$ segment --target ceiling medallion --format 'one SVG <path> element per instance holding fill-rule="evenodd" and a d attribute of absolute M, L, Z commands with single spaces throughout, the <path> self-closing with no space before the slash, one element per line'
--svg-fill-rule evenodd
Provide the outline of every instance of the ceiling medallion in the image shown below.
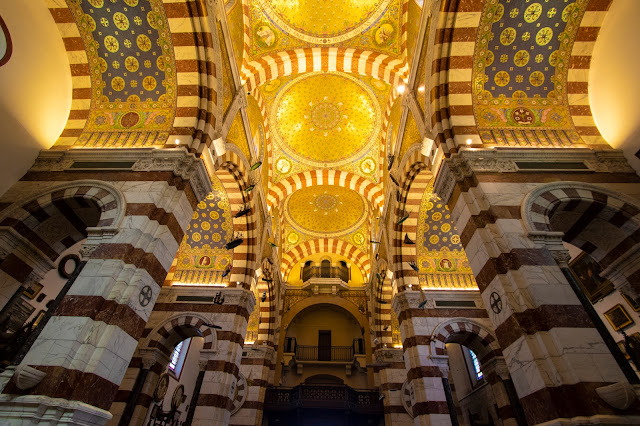
<path fill-rule="evenodd" d="M 284 212 L 285 220 L 299 233 L 316 237 L 339 236 L 351 233 L 360 228 L 367 218 L 367 204 L 361 195 L 357 192 L 346 188 L 335 186 L 320 185 L 300 189 L 285 199 Z"/>
<path fill-rule="evenodd" d="M 301 40 L 311 43 L 326 45 L 345 41 L 363 33 L 384 14 L 391 0 L 360 0 L 346 4 L 342 1 L 330 0 L 256 0 L 262 9 L 275 24 L 285 32 Z M 341 11 L 338 15 L 337 10 Z"/>
<path fill-rule="evenodd" d="M 359 162 L 379 141 L 382 117 L 380 105 L 371 87 L 352 75 L 336 72 L 316 72 L 302 75 L 294 79 L 281 89 L 275 97 L 270 113 L 270 121 L 273 125 L 273 136 L 276 143 L 293 162 L 316 168 L 327 167 L 336 167 Z M 280 160 L 281 156 L 276 162 L 276 169 L 281 173 L 287 173 L 292 165 Z M 370 161 L 363 165 L 365 175 L 373 172 Z"/>

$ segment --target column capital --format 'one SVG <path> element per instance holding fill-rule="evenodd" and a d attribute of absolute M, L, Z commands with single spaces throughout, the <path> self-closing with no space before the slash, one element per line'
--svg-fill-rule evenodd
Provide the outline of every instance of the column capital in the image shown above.
<path fill-rule="evenodd" d="M 490 360 L 482 364 L 482 370 L 485 375 L 488 376 L 493 373 L 494 373 L 503 380 L 509 380 L 510 376 L 507 364 L 503 357 L 495 357 Z"/>
<path fill-rule="evenodd" d="M 140 354 L 142 362 L 142 369 L 150 369 L 157 363 L 164 365 L 168 364 L 169 360 L 168 356 L 157 349 L 141 349 Z"/>
<path fill-rule="evenodd" d="M 406 290 L 398 293 L 394 296 L 392 303 L 392 308 L 397 314 L 410 309 L 435 308 L 435 301 L 432 299 L 421 300 L 422 298 L 422 292 L 410 290 Z M 420 306 L 423 302 L 424 306 Z"/>

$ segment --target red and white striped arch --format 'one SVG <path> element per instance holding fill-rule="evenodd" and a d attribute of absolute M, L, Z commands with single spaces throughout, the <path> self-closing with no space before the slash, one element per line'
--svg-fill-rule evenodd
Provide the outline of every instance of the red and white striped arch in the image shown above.
<path fill-rule="evenodd" d="M 68 57 L 71 71 L 72 83 L 72 99 L 71 108 L 67 122 L 62 133 L 52 149 L 66 149 L 68 145 L 73 145 L 84 129 L 91 105 L 91 84 L 90 69 L 84 45 L 71 11 L 61 2 L 54 0 L 45 0 L 45 5 L 49 10 L 60 32 Z"/>
<path fill-rule="evenodd" d="M 572 49 L 569 67 L 567 85 L 569 108 L 576 130 L 586 144 L 592 146 L 599 145 L 603 148 L 609 148 L 608 144 L 601 135 L 593 118 L 590 106 L 588 92 L 588 84 L 590 64 L 593 51 L 599 31 L 605 16 L 613 0 L 591 0 L 583 17 Z"/>
<path fill-rule="evenodd" d="M 317 253 L 331 253 L 349 258 L 359 269 L 365 280 L 368 280 L 370 269 L 370 264 L 369 257 L 354 245 L 342 240 L 330 238 L 323 238 L 314 240 L 304 241 L 283 255 L 281 266 L 284 281 L 288 281 L 288 276 L 294 266 L 304 258 Z"/>
<path fill-rule="evenodd" d="M 334 185 L 350 189 L 359 193 L 363 196 L 371 203 L 374 208 L 378 208 L 384 204 L 384 195 L 382 187 L 363 177 L 349 172 L 338 170 L 330 170 L 324 169 L 318 170 L 306 171 L 283 179 L 276 184 L 271 186 L 267 199 L 268 203 L 272 207 L 278 206 L 285 200 L 287 196 L 300 189 L 312 186 L 323 185 Z"/>
<path fill-rule="evenodd" d="M 278 52 L 270 55 L 266 55 L 252 61 L 243 61 L 242 77 L 246 82 L 247 88 L 251 90 L 260 85 L 273 79 L 294 74 L 318 71 L 335 71 L 365 75 L 376 78 L 396 86 L 406 81 L 408 72 L 406 61 L 394 58 L 385 54 L 360 49 L 328 47 L 320 47 L 316 48 L 304 48 Z"/>
<path fill-rule="evenodd" d="M 257 224 L 258 217 L 257 212 L 257 206 L 252 203 L 253 198 L 253 192 L 244 192 L 249 185 L 248 180 L 249 173 L 244 162 L 234 151 L 228 150 L 224 155 L 216 159 L 216 174 L 226 191 L 229 201 L 232 214 L 238 212 L 246 202 L 251 204 L 251 209 L 249 214 L 233 221 L 234 232 L 242 232 L 244 242 L 234 249 L 230 279 L 231 286 L 238 282 L 244 288 L 249 289 L 257 267 L 257 255 L 259 248 L 259 241 L 260 237 Z"/>

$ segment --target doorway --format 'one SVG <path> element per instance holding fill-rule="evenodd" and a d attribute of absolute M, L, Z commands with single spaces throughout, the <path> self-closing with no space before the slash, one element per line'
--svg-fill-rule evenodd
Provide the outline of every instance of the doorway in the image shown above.
<path fill-rule="evenodd" d="M 319 330 L 318 339 L 318 361 L 331 361 L 331 330 Z"/>

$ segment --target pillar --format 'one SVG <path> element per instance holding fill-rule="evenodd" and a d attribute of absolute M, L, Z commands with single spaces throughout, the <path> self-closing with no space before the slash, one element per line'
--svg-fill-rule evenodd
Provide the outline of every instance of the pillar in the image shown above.
<path fill-rule="evenodd" d="M 509 394 L 510 388 L 512 385 L 505 359 L 501 357 L 495 357 L 490 360 L 482 364 L 482 371 L 487 382 L 490 386 L 496 403 L 497 413 L 504 426 L 527 426 L 517 395 Z"/>
<path fill-rule="evenodd" d="M 193 418 L 193 425 L 209 425 L 214 424 L 225 425 L 229 424 L 230 416 L 235 389 L 241 362 L 244 340 L 249 316 L 255 305 L 255 298 L 252 292 L 246 290 L 241 287 L 228 288 L 223 291 L 226 310 L 216 315 L 215 324 L 223 328 L 217 331 L 217 344 L 215 350 L 201 350 L 201 356 L 206 362 L 202 386 Z"/>
<path fill-rule="evenodd" d="M 415 426 L 424 425 L 452 425 L 447 394 L 448 386 L 442 379 L 448 377 L 448 356 L 432 354 L 431 338 L 424 333 L 430 329 L 426 312 L 418 308 L 420 301 L 420 292 L 406 290 L 395 295 L 393 302 L 393 309 L 398 314 L 403 342 L 404 356 L 407 378 L 413 387 L 415 399 L 412 403 L 412 408 Z M 445 369 L 447 374 L 442 374 Z"/>

